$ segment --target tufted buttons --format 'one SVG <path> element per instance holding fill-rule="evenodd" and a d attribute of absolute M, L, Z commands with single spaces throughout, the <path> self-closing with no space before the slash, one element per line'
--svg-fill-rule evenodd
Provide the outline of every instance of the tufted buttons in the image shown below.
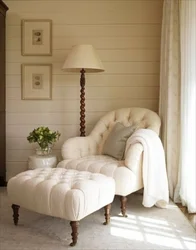
<path fill-rule="evenodd" d="M 115 159 L 111 157 L 104 155 L 95 155 L 91 156 L 87 156 L 80 159 L 74 160 L 65 161 L 64 164 L 61 165 L 61 167 L 63 167 L 66 169 L 74 169 L 82 171 L 82 174 L 84 170 L 89 171 L 85 173 L 94 173 L 103 174 L 108 173 L 105 175 L 112 177 L 114 177 L 116 172 L 116 170 L 117 172 L 119 167 L 124 166 L 124 165 L 123 161 L 118 161 Z"/>
<path fill-rule="evenodd" d="M 13 178 L 18 179 L 23 178 L 23 176 L 27 176 L 32 182 L 34 179 L 38 179 L 39 181 L 39 183 L 47 181 L 53 181 L 57 184 L 55 185 L 65 183 L 69 185 L 71 190 L 76 182 L 84 180 L 89 180 L 89 179 L 93 180 L 94 178 L 98 176 L 103 179 L 108 177 L 105 176 L 101 174 L 86 172 L 88 171 L 79 171 L 72 169 L 64 169 L 58 168 L 54 169 L 38 169 L 33 171 L 27 171 Z"/>

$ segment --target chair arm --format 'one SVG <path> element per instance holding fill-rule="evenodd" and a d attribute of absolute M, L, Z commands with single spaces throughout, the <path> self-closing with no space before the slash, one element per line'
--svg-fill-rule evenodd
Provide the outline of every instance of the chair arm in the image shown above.
<path fill-rule="evenodd" d="M 98 148 L 96 143 L 91 136 L 88 136 L 84 137 L 74 137 L 69 139 L 65 141 L 62 147 L 61 151 L 63 159 L 77 159 L 85 156 L 97 154 L 97 148 Z"/>
<path fill-rule="evenodd" d="M 143 155 L 143 148 L 142 144 L 137 142 L 138 143 L 131 144 L 126 146 L 125 157 L 125 166 L 132 170 L 134 173 L 138 171 L 138 167 L 141 166 Z"/>

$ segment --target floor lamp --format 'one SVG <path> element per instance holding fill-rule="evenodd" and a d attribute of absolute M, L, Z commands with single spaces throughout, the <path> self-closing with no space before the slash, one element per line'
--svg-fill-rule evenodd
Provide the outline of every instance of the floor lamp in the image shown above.
<path fill-rule="evenodd" d="M 101 61 L 97 53 L 93 47 L 92 45 L 77 45 L 72 48 L 72 49 L 65 60 L 64 64 L 63 65 L 62 70 L 69 72 L 81 72 L 80 81 L 80 131 L 80 136 L 85 136 L 85 73 L 102 72 L 104 71 L 104 69 Z"/>

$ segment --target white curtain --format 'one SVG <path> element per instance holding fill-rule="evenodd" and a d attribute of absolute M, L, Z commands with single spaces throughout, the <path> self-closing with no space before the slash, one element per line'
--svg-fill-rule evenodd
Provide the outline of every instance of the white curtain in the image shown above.
<path fill-rule="evenodd" d="M 159 113 L 162 119 L 162 138 L 165 150 L 170 193 L 170 197 L 176 202 L 181 202 L 188 207 L 189 212 L 196 212 L 196 194 L 195 192 L 196 186 L 195 140 L 195 134 L 196 126 L 195 122 L 196 102 L 195 95 L 196 75 L 196 40 L 195 36 L 196 30 L 196 1 L 190 0 L 165 0 L 163 8 L 162 38 L 161 43 L 161 62 L 160 85 L 160 98 Z"/>
<path fill-rule="evenodd" d="M 189 212 L 192 213 L 196 212 L 196 163 L 195 159 L 196 151 L 196 0 L 182 0 L 180 8 L 180 25 L 181 47 L 181 128 L 180 159 L 179 170 L 178 183 L 177 187 L 175 191 L 174 201 L 181 200 L 183 205 L 187 206 Z"/>

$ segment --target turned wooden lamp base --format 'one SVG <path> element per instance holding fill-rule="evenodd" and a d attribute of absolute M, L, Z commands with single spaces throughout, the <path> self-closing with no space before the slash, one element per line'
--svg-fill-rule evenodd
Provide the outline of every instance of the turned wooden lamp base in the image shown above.
<path fill-rule="evenodd" d="M 80 93 L 80 135 L 81 137 L 85 137 L 85 70 L 83 69 L 79 72 L 81 73 L 80 82 L 80 88 L 81 86 Z"/>

